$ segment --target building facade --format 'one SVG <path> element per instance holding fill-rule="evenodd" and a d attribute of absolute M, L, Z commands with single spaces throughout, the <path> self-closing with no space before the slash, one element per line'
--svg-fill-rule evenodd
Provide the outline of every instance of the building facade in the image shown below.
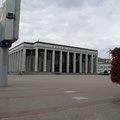
<path fill-rule="evenodd" d="M 74 47 L 62 45 L 47 43 L 42 42 L 38 42 L 32 43 L 25 42 L 9 50 L 9 72 L 35 72 L 46 73 L 44 72 L 51 73 L 87 73 L 97 73 L 97 67 L 98 51 L 96 50 L 87 49 L 83 48 Z"/>
<path fill-rule="evenodd" d="M 110 74 L 111 68 L 111 63 L 110 65 L 111 60 L 109 59 L 103 59 L 99 58 L 98 61 L 98 74 L 104 74 L 106 71 L 109 75 Z"/>

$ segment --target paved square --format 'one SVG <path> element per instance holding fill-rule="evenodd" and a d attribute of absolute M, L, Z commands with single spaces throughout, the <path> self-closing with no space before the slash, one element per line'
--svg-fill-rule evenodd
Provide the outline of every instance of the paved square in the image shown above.
<path fill-rule="evenodd" d="M 7 87 L 1 87 L 0 90 L 0 120 L 119 120 L 120 118 L 120 86 L 113 83 L 111 81 L 109 76 L 89 75 L 9 75 L 9 86 Z M 76 99 L 72 99 L 76 97 L 83 97 L 88 99 L 74 100 Z"/>
<path fill-rule="evenodd" d="M 72 99 L 79 100 L 84 100 L 89 98 L 78 96 L 76 97 L 72 97 Z"/>

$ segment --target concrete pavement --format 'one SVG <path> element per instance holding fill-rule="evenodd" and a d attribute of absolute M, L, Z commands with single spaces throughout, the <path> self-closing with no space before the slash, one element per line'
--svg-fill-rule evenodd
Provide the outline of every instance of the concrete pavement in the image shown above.
<path fill-rule="evenodd" d="M 119 120 L 120 118 L 120 86 L 113 83 L 111 81 L 109 76 L 89 75 L 9 75 L 9 86 L 0 88 L 0 120 Z M 84 99 L 76 100 L 78 99 L 73 99 L 73 97 L 81 97 L 86 98 L 88 99 Z"/>

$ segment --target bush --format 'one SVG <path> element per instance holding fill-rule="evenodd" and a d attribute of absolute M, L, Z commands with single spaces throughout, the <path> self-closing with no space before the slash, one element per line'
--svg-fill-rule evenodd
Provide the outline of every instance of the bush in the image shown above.
<path fill-rule="evenodd" d="M 111 50 L 110 54 L 112 55 L 111 68 L 111 78 L 112 82 L 119 84 L 120 84 L 120 48 L 116 48 L 112 50 Z"/>

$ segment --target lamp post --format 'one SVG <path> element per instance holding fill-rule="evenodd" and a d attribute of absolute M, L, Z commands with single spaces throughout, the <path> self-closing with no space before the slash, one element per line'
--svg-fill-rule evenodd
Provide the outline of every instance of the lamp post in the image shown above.
<path fill-rule="evenodd" d="M 21 0 L 5 0 L 5 1 L 2 6 L 0 10 L 0 87 L 8 86 L 8 51 L 14 41 L 15 42 L 17 39 L 18 41 L 19 27 L 20 10 L 20 6 Z"/>

